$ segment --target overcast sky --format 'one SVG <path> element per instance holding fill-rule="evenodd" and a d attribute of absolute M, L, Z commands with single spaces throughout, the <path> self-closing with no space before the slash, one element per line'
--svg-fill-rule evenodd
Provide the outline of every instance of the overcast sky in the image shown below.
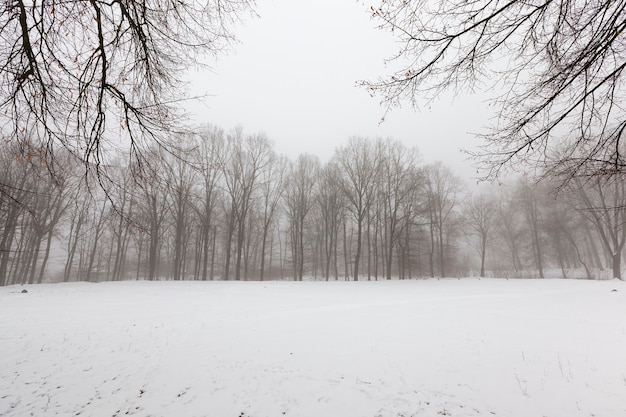
<path fill-rule="evenodd" d="M 470 184 L 476 172 L 459 149 L 464 148 L 475 149 L 479 142 L 471 135 L 487 123 L 489 115 L 484 99 L 472 94 L 443 97 L 430 107 L 423 106 L 416 112 L 409 104 L 388 114 L 384 122 L 379 124 L 385 109 L 362 88 L 355 85 L 357 81 L 390 73 L 393 64 L 386 66 L 384 61 L 396 52 L 397 46 L 391 34 L 377 29 L 367 10 L 368 6 L 354 0 L 318 0 L 314 2 L 289 0 L 258 0 L 258 18 L 246 18 L 244 24 L 237 27 L 235 33 L 241 43 L 212 65 L 213 71 L 203 70 L 192 73 L 191 93 L 209 95 L 201 102 L 194 103 L 189 107 L 195 121 L 211 123 L 229 129 L 239 124 L 248 132 L 265 132 L 275 144 L 277 152 L 294 158 L 301 153 L 312 153 L 327 161 L 337 147 L 354 135 L 369 137 L 391 137 L 419 149 L 425 163 L 440 160 L 449 165 Z"/>

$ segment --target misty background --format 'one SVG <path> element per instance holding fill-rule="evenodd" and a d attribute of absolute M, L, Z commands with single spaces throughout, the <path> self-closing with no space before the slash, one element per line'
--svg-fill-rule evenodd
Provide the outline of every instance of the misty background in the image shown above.
<path fill-rule="evenodd" d="M 141 110 L 117 124 L 103 122 L 114 113 L 100 102 L 80 109 L 76 134 L 68 121 L 64 147 L 43 146 L 35 140 L 16 141 L 2 148 L 3 195 L 0 285 L 56 281 L 149 280 L 379 279 L 459 276 L 620 278 L 626 231 L 623 226 L 626 191 L 618 176 L 564 182 L 536 178 L 537 171 L 499 177 L 497 183 L 476 186 L 481 173 L 461 150 L 475 152 L 484 144 L 471 133 L 482 131 L 499 109 L 485 103 L 498 93 L 486 85 L 482 93 L 447 91 L 431 102 L 415 97 L 417 110 L 409 104 L 387 108 L 357 82 L 390 74 L 407 64 L 404 57 L 389 61 L 402 46 L 393 32 L 377 28 L 370 9 L 358 2 L 317 2 L 304 6 L 283 0 L 260 3 L 254 14 L 245 7 L 231 29 L 238 41 L 199 57 L 199 64 L 191 67 L 188 55 L 162 55 L 164 69 L 180 68 L 180 78 L 190 81 L 184 94 L 195 98 L 174 102 L 174 108 L 124 106 Z M 189 131 L 177 129 L 170 116 L 181 104 L 188 115 Z M 95 110 L 95 125 L 81 126 L 82 113 Z M 166 91 L 176 97 L 176 84 L 151 86 L 149 91 Z M 47 140 L 57 140 L 56 123 L 45 124 Z M 55 107 L 47 106 L 50 117 L 66 117 Z M 22 135 L 37 138 L 37 132 L 24 129 Z M 86 145 L 72 139 L 86 133 Z M 127 96 L 117 95 L 113 99 L 115 106 Z"/>
<path fill-rule="evenodd" d="M 398 63 L 387 62 L 399 49 L 398 41 L 392 33 L 377 28 L 368 5 L 354 1 L 321 1 L 303 4 L 280 0 L 261 2 L 257 7 L 258 17 L 248 16 L 235 30 L 239 41 L 227 54 L 215 60 L 204 60 L 212 69 L 199 68 L 189 74 L 191 95 L 207 95 L 203 99 L 186 104 L 192 120 L 198 123 L 210 123 L 229 128 L 240 124 L 249 130 L 265 133 L 275 143 L 277 152 L 294 158 L 303 153 L 310 153 L 326 161 L 331 157 L 336 147 L 352 136 L 393 138 L 410 147 L 418 147 L 425 161 L 443 161 L 453 166 L 458 174 L 473 184 L 480 175 L 461 149 L 476 150 L 481 143 L 472 133 L 478 133 L 495 114 L 486 102 L 487 94 L 469 93 L 458 95 L 450 93 L 433 102 L 422 101 L 418 110 L 413 109 L 409 103 L 386 114 L 378 99 L 371 96 L 365 88 L 356 85 L 358 80 L 375 79 L 398 68 Z"/>

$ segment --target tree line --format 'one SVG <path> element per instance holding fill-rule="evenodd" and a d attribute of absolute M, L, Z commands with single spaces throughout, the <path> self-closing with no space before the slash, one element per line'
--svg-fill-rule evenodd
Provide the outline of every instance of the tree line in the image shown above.
<path fill-rule="evenodd" d="M 263 134 L 247 134 L 241 127 L 227 131 L 215 126 L 204 126 L 196 134 L 177 137 L 167 146 L 149 148 L 141 164 L 123 153 L 109 158 L 105 169 L 89 170 L 69 153 L 57 153 L 54 176 L 48 171 L 45 151 L 25 144 L 5 146 L 0 152 L 0 285 L 61 281 L 176 280 L 259 280 L 276 279 L 365 280 L 463 276 L 620 278 L 626 231 L 626 189 L 618 177 L 578 179 L 555 193 L 553 184 L 522 177 L 507 185 L 494 186 L 487 191 L 473 190 L 443 163 L 423 163 L 417 150 L 392 139 L 349 138 L 325 164 L 313 155 L 302 155 L 293 161 L 277 154 L 270 140 Z"/>

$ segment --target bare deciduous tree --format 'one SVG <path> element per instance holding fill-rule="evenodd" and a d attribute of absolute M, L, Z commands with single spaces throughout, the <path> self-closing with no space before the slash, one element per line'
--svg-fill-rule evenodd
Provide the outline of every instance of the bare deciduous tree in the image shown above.
<path fill-rule="evenodd" d="M 260 273 L 259 278 L 262 282 L 265 277 L 266 248 L 270 227 L 275 219 L 279 201 L 284 191 L 285 175 L 288 166 L 287 159 L 283 157 L 279 157 L 272 153 L 268 165 L 267 169 L 262 172 L 261 185 L 260 183 L 262 204 L 262 224 L 260 262 Z M 273 249 L 270 244 L 270 254 Z"/>
<path fill-rule="evenodd" d="M 314 197 L 314 187 L 317 182 L 320 162 L 317 158 L 306 154 L 298 157 L 295 163 L 291 165 L 286 183 L 284 197 L 287 217 L 289 221 L 290 236 L 295 280 L 302 281 L 304 270 L 305 244 L 305 229 L 307 216 L 313 205 Z"/>
<path fill-rule="evenodd" d="M 54 170 L 54 153 L 61 147 L 69 150 L 88 166 L 99 167 L 105 155 L 107 142 L 118 142 L 121 136 L 130 139 L 131 154 L 140 160 L 142 144 L 147 140 L 162 141 L 163 133 L 178 129 L 180 113 L 173 105 L 184 97 L 180 75 L 191 64 L 199 64 L 198 57 L 206 53 L 214 54 L 225 48 L 232 39 L 230 28 L 242 12 L 253 5 L 253 0 L 238 0 L 129 1 L 16 1 L 3 2 L 0 9 L 0 122 L 3 127 L 2 133 L 12 141 L 22 144 L 29 142 L 43 152 L 49 169 Z"/>
<path fill-rule="evenodd" d="M 323 275 L 327 281 L 330 276 L 332 267 L 336 281 L 338 278 L 338 246 L 339 236 L 345 203 L 343 195 L 339 184 L 340 180 L 337 165 L 333 163 L 329 163 L 320 170 L 317 200 L 322 243 L 324 264 L 323 271 Z"/>
<path fill-rule="evenodd" d="M 419 98 L 433 99 L 445 90 L 472 90 L 484 83 L 491 83 L 504 91 L 494 102 L 495 107 L 501 109 L 494 125 L 483 135 L 488 145 L 478 156 L 484 164 L 486 178 L 495 178 L 504 167 L 520 161 L 546 165 L 548 174 L 566 175 L 566 179 L 578 175 L 603 175 L 623 172 L 626 166 L 623 136 L 626 125 L 626 109 L 620 104 L 625 97 L 624 72 L 626 68 L 626 9 L 624 1 L 543 0 L 532 2 L 489 0 L 440 2 L 425 0 L 381 0 L 379 7 L 371 7 L 373 18 L 379 22 L 381 28 L 392 31 L 402 42 L 395 61 L 401 66 L 393 75 L 371 82 L 362 82 L 375 94 L 380 94 L 389 107 L 397 105 L 405 99 L 416 105 Z"/>
<path fill-rule="evenodd" d="M 617 176 L 608 181 L 597 179 L 585 186 L 577 180 L 578 189 L 584 208 L 583 213 L 590 221 L 600 238 L 603 247 L 610 261 L 614 278 L 622 279 L 621 271 L 622 255 L 626 242 L 626 185 Z"/>
<path fill-rule="evenodd" d="M 544 243 L 542 225 L 543 220 L 542 215 L 541 199 L 545 197 L 545 194 L 538 184 L 532 183 L 526 178 L 518 180 L 516 193 L 517 197 L 517 202 L 521 208 L 527 223 L 527 227 L 530 234 L 530 240 L 533 258 L 540 278 L 545 278 L 544 269 L 545 247 Z"/>
<path fill-rule="evenodd" d="M 480 256 L 480 276 L 485 278 L 485 262 L 488 244 L 493 241 L 493 232 L 497 224 L 497 211 L 498 207 L 493 197 L 480 194 L 469 199 L 466 204 L 465 209 L 466 223 L 474 235 L 478 238 L 477 249 Z"/>
<path fill-rule="evenodd" d="M 377 150 L 380 156 L 378 185 L 379 189 L 379 195 L 383 208 L 383 250 L 385 258 L 386 278 L 390 280 L 394 253 L 406 224 L 403 218 L 411 214 L 402 211 L 413 197 L 416 188 L 420 186 L 416 173 L 418 154 L 416 149 L 407 149 L 399 142 L 389 139 L 377 141 Z"/>
<path fill-rule="evenodd" d="M 267 168 L 272 159 L 272 150 L 271 143 L 265 135 L 254 135 L 244 136 L 243 130 L 240 126 L 227 136 L 227 144 L 219 162 L 222 172 L 226 190 L 230 198 L 229 228 L 227 240 L 225 267 L 225 279 L 229 278 L 230 248 L 231 237 L 236 237 L 236 250 L 235 279 L 240 281 L 244 245 L 247 237 L 248 219 L 254 194 L 259 186 L 258 182 L 262 172 Z M 237 234 L 233 236 L 235 229 Z"/>
<path fill-rule="evenodd" d="M 161 170 L 153 170 L 151 177 L 139 177 L 140 186 L 138 202 L 140 203 L 139 210 L 140 214 L 136 220 L 141 226 L 148 236 L 148 248 L 147 271 L 146 275 L 147 279 L 152 280 L 158 279 L 160 260 L 160 256 L 163 244 L 162 238 L 164 233 L 164 226 L 167 209 L 167 201 L 165 196 L 163 178 L 164 176 Z M 149 154 L 156 169 L 159 166 L 157 162 L 163 157 L 158 151 L 154 150 Z"/>
<path fill-rule="evenodd" d="M 447 249 L 446 244 L 446 231 L 453 216 L 453 211 L 461 199 L 462 189 L 461 180 L 447 167 L 438 162 L 426 167 L 426 182 L 430 230 L 431 245 L 430 252 L 430 264 L 431 276 L 434 276 L 434 255 L 437 251 L 439 258 L 439 269 L 442 277 L 446 276 L 445 270 Z"/>
<path fill-rule="evenodd" d="M 357 245 L 354 259 L 353 280 L 358 280 L 362 246 L 363 228 L 366 217 L 373 200 L 379 162 L 377 153 L 369 140 L 354 137 L 349 140 L 347 145 L 336 151 L 335 158 L 339 166 L 342 177 L 340 183 L 348 203 L 347 207 L 357 225 Z"/>
<path fill-rule="evenodd" d="M 167 185 L 166 190 L 166 198 L 172 220 L 172 226 L 174 231 L 173 248 L 173 280 L 179 280 L 184 279 L 187 259 L 188 245 L 191 233 L 192 215 L 193 206 L 192 201 L 192 189 L 197 180 L 196 172 L 192 169 L 192 165 L 188 163 L 192 154 L 192 149 L 180 149 L 177 154 L 171 155 L 167 155 L 163 160 L 165 171 L 165 177 Z"/>
<path fill-rule="evenodd" d="M 512 198 L 503 192 L 501 192 L 500 200 L 498 203 L 498 210 L 497 210 L 500 227 L 499 235 L 503 239 L 505 243 L 511 258 L 511 265 L 516 273 L 523 268 L 520 255 L 520 246 L 521 237 L 523 232 L 520 223 L 520 212 L 517 205 Z"/>
<path fill-rule="evenodd" d="M 215 250 L 216 251 L 215 243 L 217 231 L 216 207 L 220 196 L 220 191 L 217 186 L 221 173 L 219 163 L 219 159 L 224 146 L 224 131 L 217 127 L 206 126 L 197 137 L 199 141 L 195 161 L 201 174 L 201 186 L 198 198 L 199 202 L 197 209 L 200 230 L 198 234 L 199 238 L 197 243 L 199 247 L 197 262 L 201 262 L 201 280 L 214 279 Z"/>

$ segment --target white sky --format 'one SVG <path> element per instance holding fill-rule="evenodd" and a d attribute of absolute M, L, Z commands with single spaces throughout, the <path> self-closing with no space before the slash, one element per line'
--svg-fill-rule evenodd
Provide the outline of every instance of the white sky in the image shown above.
<path fill-rule="evenodd" d="M 426 163 L 440 160 L 449 165 L 470 184 L 476 172 L 459 149 L 476 149 L 478 142 L 469 132 L 478 132 L 487 122 L 489 117 L 488 106 L 472 94 L 442 98 L 432 106 L 413 110 L 409 104 L 388 114 L 383 124 L 378 124 L 384 113 L 378 98 L 371 98 L 365 89 L 355 85 L 357 81 L 392 73 L 383 61 L 395 54 L 397 47 L 390 33 L 379 30 L 367 11 L 369 6 L 353 0 L 318 0 L 313 2 L 289 0 L 259 0 L 258 8 L 259 18 L 249 18 L 234 31 L 240 42 L 230 53 L 212 64 L 213 71 L 205 70 L 192 73 L 191 94 L 208 94 L 202 101 L 189 106 L 194 121 L 219 125 L 227 130 L 239 124 L 248 132 L 264 132 L 274 141 L 277 152 L 294 158 L 301 153 L 316 154 L 325 162 L 350 136 L 391 137 L 419 149 Z"/>

